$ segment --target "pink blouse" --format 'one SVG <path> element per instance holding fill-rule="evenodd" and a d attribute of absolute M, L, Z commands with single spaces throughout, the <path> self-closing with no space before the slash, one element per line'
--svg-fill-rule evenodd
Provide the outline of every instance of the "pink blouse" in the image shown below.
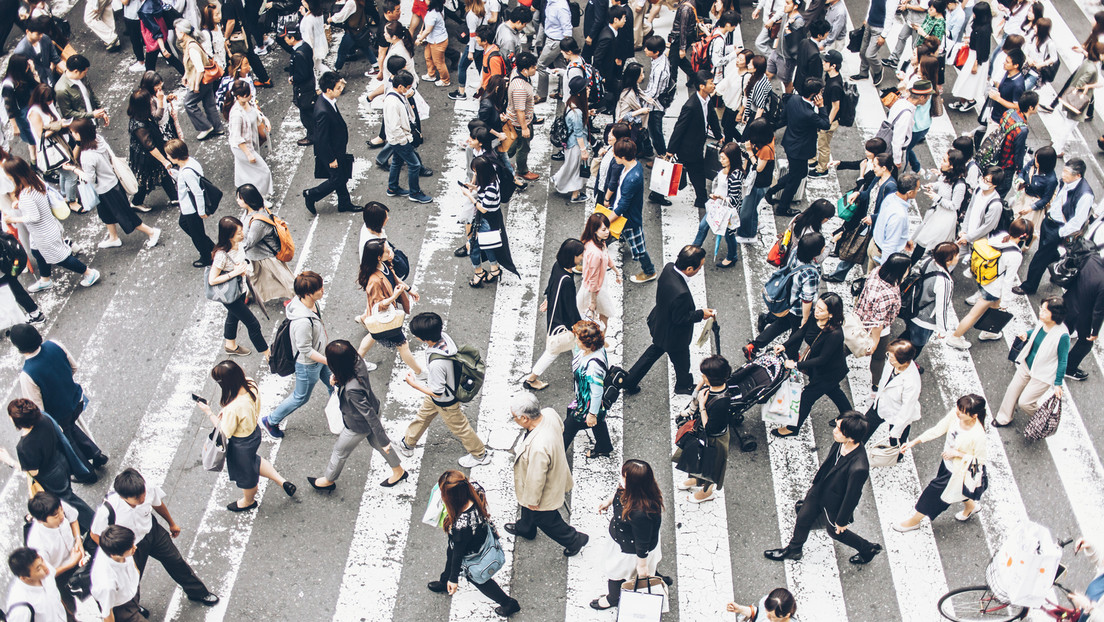
<path fill-rule="evenodd" d="M 596 294 L 600 291 L 603 285 L 606 270 L 614 267 L 613 260 L 605 249 L 600 248 L 592 241 L 588 241 L 585 245 L 582 266 L 583 271 L 582 278 L 582 285 L 587 291 Z"/>

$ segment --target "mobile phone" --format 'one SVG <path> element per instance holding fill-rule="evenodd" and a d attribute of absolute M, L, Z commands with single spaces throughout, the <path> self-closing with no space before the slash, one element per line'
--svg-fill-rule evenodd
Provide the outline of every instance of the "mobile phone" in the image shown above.
<path fill-rule="evenodd" d="M 195 402 L 204 404 L 208 404 L 208 400 L 196 394 L 192 393 L 191 397 Z"/>
<path fill-rule="evenodd" d="M 465 188 L 468 186 L 462 181 L 461 180 L 457 180 L 457 183 L 460 187 Z"/>

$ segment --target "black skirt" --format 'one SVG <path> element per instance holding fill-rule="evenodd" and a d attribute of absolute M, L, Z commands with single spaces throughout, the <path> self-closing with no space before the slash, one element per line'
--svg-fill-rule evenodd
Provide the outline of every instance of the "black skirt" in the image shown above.
<path fill-rule="evenodd" d="M 407 342 L 402 326 L 379 333 L 370 333 L 373 339 L 382 346 L 393 349 L 401 346 Z"/>
<path fill-rule="evenodd" d="M 118 182 L 111 190 L 99 196 L 99 202 L 97 206 L 97 214 L 103 223 L 109 225 L 116 224 L 128 235 L 143 223 L 131 205 L 122 187 Z"/>
<path fill-rule="evenodd" d="M 940 498 L 950 482 L 951 473 L 941 459 L 939 469 L 934 479 L 930 481 L 914 507 L 917 512 L 925 515 L 934 520 L 939 515 L 951 506 Z"/>
<path fill-rule="evenodd" d="M 250 489 L 258 486 L 261 460 L 258 453 L 262 437 L 259 426 L 248 437 L 232 437 L 228 439 L 226 461 L 228 478 L 232 481 L 241 489 Z"/>

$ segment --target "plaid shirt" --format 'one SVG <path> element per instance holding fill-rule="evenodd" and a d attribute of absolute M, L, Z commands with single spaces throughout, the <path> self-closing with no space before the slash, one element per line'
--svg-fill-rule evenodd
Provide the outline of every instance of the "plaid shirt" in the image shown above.
<path fill-rule="evenodd" d="M 926 15 L 924 20 L 921 25 L 920 31 L 924 36 L 914 37 L 915 45 L 917 47 L 922 44 L 925 36 L 930 36 L 942 41 L 945 33 L 946 25 L 946 20 L 942 17 L 935 18 L 930 15 Z"/>
<path fill-rule="evenodd" d="M 800 314 L 803 303 L 813 303 L 816 299 L 818 292 L 821 275 L 820 267 L 813 263 L 794 266 L 796 271 L 790 295 L 791 301 L 791 313 Z M 794 264 L 798 263 L 795 257 Z"/>
<path fill-rule="evenodd" d="M 899 288 L 882 280 L 878 274 L 879 269 L 875 269 L 868 276 L 864 287 L 855 306 L 855 313 L 859 320 L 867 327 L 890 327 L 900 311 L 901 297 Z"/>
<path fill-rule="evenodd" d="M 1002 117 L 998 131 L 1004 133 L 1004 139 L 1000 147 L 996 165 L 1003 169 L 1012 168 L 1020 169 L 1016 160 L 1016 142 L 1021 133 L 1026 132 L 1028 128 L 1019 110 L 1015 108 L 1007 110 Z"/>

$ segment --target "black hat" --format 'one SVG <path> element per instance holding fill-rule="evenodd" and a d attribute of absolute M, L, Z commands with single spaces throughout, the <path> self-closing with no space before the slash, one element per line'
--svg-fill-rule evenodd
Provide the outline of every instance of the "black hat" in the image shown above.
<path fill-rule="evenodd" d="M 574 76 L 569 82 L 569 91 L 571 95 L 575 95 L 585 91 L 587 87 L 586 79 L 582 76 Z"/>

